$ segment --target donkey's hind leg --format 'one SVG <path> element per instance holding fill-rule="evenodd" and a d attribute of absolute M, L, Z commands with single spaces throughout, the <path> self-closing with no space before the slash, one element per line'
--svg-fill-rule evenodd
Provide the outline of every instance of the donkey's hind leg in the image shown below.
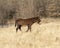
<path fill-rule="evenodd" d="M 16 31 L 17 32 L 19 28 L 17 26 Z"/>
<path fill-rule="evenodd" d="M 30 29 L 31 32 L 31 25 L 28 25 L 28 30 L 27 31 Z"/>
<path fill-rule="evenodd" d="M 21 26 L 20 24 L 18 28 L 21 30 Z"/>
<path fill-rule="evenodd" d="M 21 25 L 18 25 L 16 29 L 16 33 L 17 32 L 19 28 L 21 31 Z"/>

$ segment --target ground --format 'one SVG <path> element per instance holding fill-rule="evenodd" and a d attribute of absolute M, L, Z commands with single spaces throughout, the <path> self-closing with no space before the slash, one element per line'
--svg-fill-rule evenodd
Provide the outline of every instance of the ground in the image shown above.
<path fill-rule="evenodd" d="M 0 48 L 60 48 L 60 19 L 58 18 L 59 19 L 53 18 L 44 18 L 40 19 L 42 20 L 40 24 L 34 23 L 32 26 L 32 31 L 30 32 L 31 31 L 25 32 L 27 29 L 27 25 L 26 27 L 24 26 L 20 29 L 22 29 L 22 31 L 18 31 L 16 34 L 15 27 L 14 25 L 8 27 L 0 28 Z"/>

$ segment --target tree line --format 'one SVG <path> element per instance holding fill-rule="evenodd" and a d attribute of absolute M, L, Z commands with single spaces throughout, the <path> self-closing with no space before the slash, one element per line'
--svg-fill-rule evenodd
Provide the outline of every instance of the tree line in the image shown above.
<path fill-rule="evenodd" d="M 0 25 L 8 24 L 7 23 L 7 21 L 20 18 L 29 18 L 38 16 L 45 17 L 52 17 L 50 16 L 55 17 L 60 17 L 60 0 L 0 0 Z"/>

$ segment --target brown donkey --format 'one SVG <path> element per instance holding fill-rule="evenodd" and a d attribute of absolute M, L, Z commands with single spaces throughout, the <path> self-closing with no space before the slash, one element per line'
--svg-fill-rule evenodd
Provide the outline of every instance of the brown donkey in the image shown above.
<path fill-rule="evenodd" d="M 30 29 L 31 32 L 31 25 L 36 22 L 39 23 L 41 21 L 39 17 L 34 17 L 34 18 L 22 19 L 21 18 L 16 20 L 15 22 L 15 26 L 17 26 L 16 31 L 16 33 L 19 28 L 21 31 L 21 26 L 23 25 L 27 25 L 28 26 L 28 30 L 27 31 Z"/>

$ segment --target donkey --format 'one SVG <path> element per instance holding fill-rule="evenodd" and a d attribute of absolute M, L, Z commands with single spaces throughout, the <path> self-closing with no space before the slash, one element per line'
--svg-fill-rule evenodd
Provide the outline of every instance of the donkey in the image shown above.
<path fill-rule="evenodd" d="M 31 25 L 36 22 L 39 23 L 41 21 L 39 17 L 32 17 L 34 18 L 22 19 L 20 18 L 15 21 L 15 28 L 17 25 L 16 32 L 17 32 L 19 28 L 21 31 L 21 26 L 23 25 L 27 25 L 28 26 L 28 30 L 27 31 L 30 29 L 31 32 Z"/>

